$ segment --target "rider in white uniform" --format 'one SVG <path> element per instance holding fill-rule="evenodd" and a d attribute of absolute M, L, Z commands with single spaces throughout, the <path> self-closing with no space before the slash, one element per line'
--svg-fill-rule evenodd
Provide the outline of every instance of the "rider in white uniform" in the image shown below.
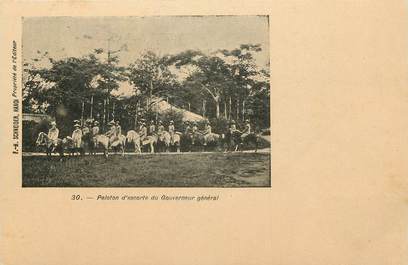
<path fill-rule="evenodd" d="M 159 120 L 158 124 L 157 133 L 159 137 L 162 133 L 163 133 L 165 129 L 162 123 L 163 122 Z"/>
<path fill-rule="evenodd" d="M 52 121 L 51 124 L 51 128 L 49 130 L 47 135 L 49 140 L 48 147 L 48 148 L 52 145 L 56 146 L 58 138 L 59 134 L 59 130 L 56 126 L 56 122 L 54 121 Z"/>
<path fill-rule="evenodd" d="M 83 135 L 80 124 L 76 123 L 75 122 L 74 128 L 75 128 L 72 134 L 73 146 L 75 148 L 79 148 L 81 147 L 82 139 L 82 135 Z"/>
<path fill-rule="evenodd" d="M 104 134 L 110 138 L 109 142 L 111 146 L 118 138 L 117 139 L 117 135 L 115 123 L 114 121 L 110 121 L 108 124 L 109 127 L 110 125 L 110 127 L 109 131 Z"/>
<path fill-rule="evenodd" d="M 191 132 L 192 136 L 192 143 L 194 146 L 195 142 L 196 134 L 198 133 L 198 129 L 196 121 L 195 123 L 194 121 Z"/>
<path fill-rule="evenodd" d="M 116 135 L 118 138 L 119 140 L 119 136 L 120 137 L 122 133 L 121 132 L 121 127 L 119 121 L 117 121 L 115 122 L 116 130 Z"/>
<path fill-rule="evenodd" d="M 251 127 L 250 123 L 248 119 L 246 119 L 245 122 L 245 127 L 243 131 L 243 135 L 242 133 L 241 138 L 242 140 L 246 137 L 251 133 Z"/>
<path fill-rule="evenodd" d="M 235 121 L 233 119 L 230 124 L 230 128 L 229 128 L 231 135 L 235 132 L 238 131 L 239 132 L 236 127 Z"/>
<path fill-rule="evenodd" d="M 169 133 L 171 138 L 170 142 L 172 145 L 174 141 L 173 139 L 175 131 L 174 123 L 173 120 L 171 120 L 169 125 L 168 128 Z"/>
<path fill-rule="evenodd" d="M 204 145 L 207 145 L 209 138 L 212 133 L 212 128 L 211 130 L 210 122 L 208 121 L 206 121 L 206 123 L 203 134 L 204 134 Z"/>
<path fill-rule="evenodd" d="M 94 136 L 98 135 L 100 130 L 99 126 L 99 122 L 98 121 L 94 121 L 93 125 L 94 125 L 92 128 L 92 136 Z"/>
<path fill-rule="evenodd" d="M 148 131 L 149 135 L 155 135 L 156 133 L 156 126 L 153 120 L 151 120 L 150 123 L 149 129 Z"/>
<path fill-rule="evenodd" d="M 139 129 L 140 140 L 143 142 L 146 139 L 147 135 L 147 130 L 145 121 L 142 121 L 140 126 Z"/>
<path fill-rule="evenodd" d="M 185 135 L 190 137 L 191 135 L 192 129 L 190 125 L 190 123 L 191 122 L 187 121 L 185 123 L 186 127 L 185 125 L 185 131 L 184 133 Z"/>

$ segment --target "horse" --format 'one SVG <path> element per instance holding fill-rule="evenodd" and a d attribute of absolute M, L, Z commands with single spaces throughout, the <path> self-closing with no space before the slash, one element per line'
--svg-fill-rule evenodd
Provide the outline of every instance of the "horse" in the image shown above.
<path fill-rule="evenodd" d="M 126 138 L 124 135 L 120 135 L 116 145 L 112 145 L 112 144 L 109 137 L 103 134 L 99 134 L 93 137 L 94 143 L 94 148 L 101 146 L 103 147 L 105 157 L 108 157 L 109 151 L 109 147 L 111 147 L 113 151 L 115 151 L 119 149 L 121 152 L 122 156 L 124 156 L 124 149 L 126 142 Z"/>
<path fill-rule="evenodd" d="M 191 151 L 192 141 L 192 134 L 190 133 L 185 134 L 181 135 L 180 143 L 180 147 L 183 152 L 189 152 Z"/>
<path fill-rule="evenodd" d="M 62 141 L 63 149 L 68 151 L 71 156 L 76 155 L 74 154 L 79 153 L 80 155 L 84 155 L 85 154 L 83 146 L 83 142 L 81 141 L 79 144 L 74 142 L 74 140 L 69 136 L 68 136 L 62 139 Z"/>
<path fill-rule="evenodd" d="M 36 146 L 40 148 L 45 148 L 45 152 L 48 157 L 52 155 L 52 153 L 56 152 L 59 153 L 60 157 L 63 157 L 64 155 L 64 149 L 62 144 L 62 140 L 58 138 L 56 141 L 51 140 L 46 133 L 42 132 L 40 132 L 37 138 L 36 142 Z"/>
<path fill-rule="evenodd" d="M 135 153 L 141 153 L 141 149 L 140 144 L 141 146 L 140 136 L 136 131 L 132 130 L 131 130 L 127 132 L 126 139 L 126 143 L 134 145 Z"/>
<path fill-rule="evenodd" d="M 157 136 L 153 135 L 146 136 L 143 140 L 143 142 L 140 138 L 140 135 L 135 131 L 133 130 L 129 130 L 126 137 L 127 141 L 127 143 L 133 143 L 135 148 L 135 152 L 137 153 L 141 153 L 141 148 L 145 146 L 148 146 L 150 150 L 150 153 L 154 153 L 155 151 L 155 146 L 157 142 Z"/>
<path fill-rule="evenodd" d="M 162 148 L 163 146 L 165 150 L 168 153 L 171 147 L 175 147 L 177 152 L 180 152 L 180 139 L 181 141 L 180 133 L 177 132 L 173 134 L 173 140 L 171 137 L 170 133 L 166 131 L 163 131 L 158 138 L 158 144 L 161 144 Z"/>
<path fill-rule="evenodd" d="M 206 135 L 200 132 L 195 132 L 192 137 L 192 146 L 200 149 L 204 151 L 208 150 L 212 148 L 216 148 L 219 146 L 220 140 L 221 138 L 219 134 L 214 133 L 206 134 Z"/>
<path fill-rule="evenodd" d="M 225 137 L 225 141 L 227 145 L 227 150 L 230 151 L 239 151 L 243 151 L 243 147 L 245 146 L 249 146 L 251 144 L 255 146 L 255 152 L 257 152 L 259 140 L 259 136 L 255 133 L 251 133 L 242 138 L 243 133 L 237 130 L 233 132 L 228 132 Z"/>
<path fill-rule="evenodd" d="M 96 154 L 94 138 L 92 134 L 89 132 L 84 134 L 83 133 L 82 140 L 82 146 L 84 150 L 88 150 L 89 154 L 92 155 L 92 154 Z"/>

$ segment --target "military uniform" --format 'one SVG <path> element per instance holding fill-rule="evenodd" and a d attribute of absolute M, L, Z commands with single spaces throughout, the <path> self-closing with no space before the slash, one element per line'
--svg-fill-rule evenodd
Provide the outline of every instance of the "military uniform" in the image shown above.
<path fill-rule="evenodd" d="M 171 139 L 170 141 L 172 145 L 174 141 L 173 139 L 175 131 L 175 128 L 173 122 L 171 121 L 169 126 L 168 127 L 168 131 L 170 135 L 170 139 Z"/>
<path fill-rule="evenodd" d="M 192 129 L 189 124 L 187 124 L 185 129 L 185 133 L 183 134 L 190 136 L 190 135 L 192 131 Z"/>
<path fill-rule="evenodd" d="M 82 134 L 85 135 L 89 133 L 90 133 L 91 130 L 90 129 L 88 126 L 84 126 L 82 129 Z"/>
<path fill-rule="evenodd" d="M 197 132 L 198 132 L 198 128 L 196 123 L 194 123 L 192 128 L 191 130 L 192 138 L 192 142 L 193 146 L 195 144 L 195 140 Z"/>
<path fill-rule="evenodd" d="M 245 126 L 244 131 L 243 129 L 243 134 L 241 136 L 242 140 L 243 139 L 248 136 L 251 132 L 251 126 L 248 120 L 247 119 Z"/>
<path fill-rule="evenodd" d="M 204 145 L 207 145 L 209 137 L 211 136 L 212 132 L 212 130 L 210 124 L 206 124 L 204 131 Z"/>
<path fill-rule="evenodd" d="M 144 123 L 143 122 L 140 126 L 139 131 L 140 139 L 142 142 L 145 138 L 146 140 L 147 134 L 147 129 Z"/>
<path fill-rule="evenodd" d="M 153 135 L 156 134 L 156 127 L 154 123 L 152 122 L 149 127 L 149 135 Z"/>
<path fill-rule="evenodd" d="M 47 135 L 49 140 L 48 147 L 50 147 L 52 145 L 57 145 L 58 138 L 59 134 L 59 130 L 56 126 L 55 121 L 54 123 L 53 121 L 52 126 L 49 130 Z"/>
<path fill-rule="evenodd" d="M 235 121 L 232 121 L 230 125 L 230 126 L 229 130 L 231 135 L 238 131 L 236 127 Z"/>
<path fill-rule="evenodd" d="M 99 126 L 98 126 L 95 124 L 92 128 L 92 135 L 94 136 L 98 135 L 100 130 Z"/>
<path fill-rule="evenodd" d="M 157 130 L 157 134 L 160 135 L 165 131 L 165 128 L 164 127 L 160 122 Z"/>
<path fill-rule="evenodd" d="M 79 124 L 75 124 L 76 130 L 75 128 L 72 134 L 72 137 L 74 148 L 80 148 L 82 143 L 82 136 L 83 134 Z"/>
<path fill-rule="evenodd" d="M 120 122 L 116 122 L 116 126 L 115 124 L 116 128 L 116 136 L 119 138 L 120 137 L 122 133 L 121 132 L 121 127 L 119 123 Z"/>

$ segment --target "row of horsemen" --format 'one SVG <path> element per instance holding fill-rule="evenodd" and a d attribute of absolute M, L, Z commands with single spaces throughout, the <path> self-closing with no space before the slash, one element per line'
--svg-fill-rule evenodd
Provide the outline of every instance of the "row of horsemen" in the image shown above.
<path fill-rule="evenodd" d="M 168 151 L 170 147 L 176 147 L 178 152 L 180 151 L 180 144 L 183 138 L 188 145 L 193 146 L 201 145 L 205 147 L 208 145 L 217 145 L 227 135 L 228 139 L 235 139 L 235 142 L 243 143 L 248 138 L 253 139 L 254 135 L 251 130 L 251 126 L 249 120 L 245 120 L 245 125 L 242 131 L 238 130 L 236 126 L 235 121 L 231 121 L 226 134 L 220 135 L 212 132 L 212 128 L 209 120 L 205 121 L 204 130 L 199 130 L 197 123 L 186 121 L 185 126 L 184 133 L 177 131 L 172 120 L 169 123 L 166 129 L 162 121 L 158 121 L 157 125 L 152 120 L 147 127 L 145 120 L 141 120 L 138 130 L 130 130 L 124 137 L 119 121 L 112 121 L 108 123 L 109 129 L 105 134 L 101 132 L 98 121 L 91 120 L 87 120 L 82 127 L 79 120 L 74 120 L 74 129 L 71 136 L 60 139 L 56 122 L 51 122 L 51 126 L 47 134 L 41 132 L 37 140 L 37 145 L 43 144 L 47 146 L 47 153 L 58 151 L 56 148 L 64 146 L 77 151 L 83 150 L 86 144 L 91 152 L 99 146 L 104 147 L 104 152 L 106 156 L 109 149 L 120 150 L 123 154 L 126 143 L 133 144 L 136 152 L 141 152 L 141 146 L 148 146 L 150 150 L 153 154 L 155 148 L 160 144 Z"/>

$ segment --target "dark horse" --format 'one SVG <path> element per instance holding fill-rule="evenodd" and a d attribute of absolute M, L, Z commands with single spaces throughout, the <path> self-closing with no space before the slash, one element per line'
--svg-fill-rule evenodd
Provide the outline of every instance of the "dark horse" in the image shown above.
<path fill-rule="evenodd" d="M 254 146 L 255 148 L 255 152 L 257 152 L 259 141 L 259 137 L 256 133 L 251 133 L 242 138 L 242 132 L 241 132 L 237 130 L 233 132 L 228 131 L 225 135 L 224 142 L 226 146 L 226 150 L 224 151 L 243 151 L 244 147 L 250 146 Z"/>

